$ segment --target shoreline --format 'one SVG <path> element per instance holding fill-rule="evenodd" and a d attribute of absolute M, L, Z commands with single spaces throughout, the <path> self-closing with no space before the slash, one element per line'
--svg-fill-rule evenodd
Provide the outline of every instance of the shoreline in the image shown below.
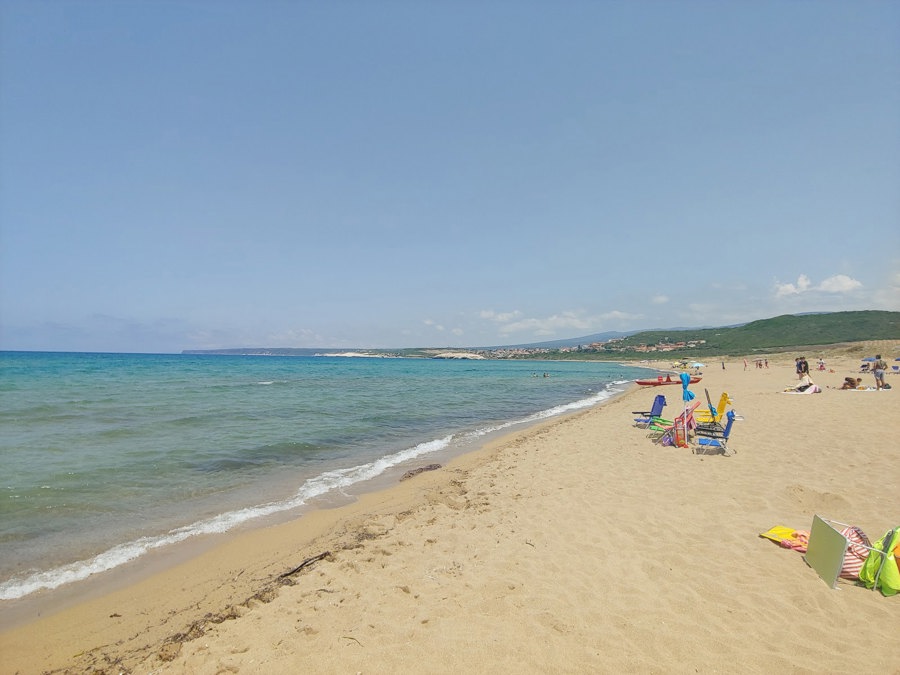
<path fill-rule="evenodd" d="M 0 653 L 4 653 L 0 674 L 36 672 L 72 667 L 58 656 L 71 652 L 72 659 L 82 659 L 88 650 L 74 648 L 83 640 L 98 639 L 121 645 L 121 636 L 137 630 L 139 646 L 128 646 L 137 654 L 152 656 L 152 652 L 185 631 L 170 632 L 168 615 L 193 625 L 216 622 L 220 616 L 241 613 L 240 608 L 268 598 L 281 587 L 280 576 L 302 563 L 300 550 L 312 557 L 353 547 L 357 535 L 351 530 L 365 520 L 395 515 L 425 505 L 429 494 L 489 460 L 497 450 L 627 396 L 628 390 L 616 393 L 590 408 L 563 413 L 548 419 L 516 423 L 524 428 L 498 432 L 475 448 L 453 456 L 437 470 L 425 471 L 402 483 L 371 480 L 375 487 L 359 486 L 360 491 L 333 505 L 321 498 L 311 509 L 295 516 L 276 518 L 268 524 L 248 524 L 229 532 L 195 538 L 81 582 L 6 603 L 9 611 L 0 623 Z M 123 619 L 119 607 L 136 605 L 145 608 L 156 605 L 137 626 L 127 621 L 111 627 L 105 619 Z M 181 594 L 176 605 L 158 603 L 166 594 L 163 589 L 178 586 Z M 39 666 L 34 643 L 49 638 L 39 649 L 54 654 Z M 99 663 L 120 660 L 100 653 Z M 226 577 L 232 586 L 225 591 L 218 583 Z M 91 657 L 84 669 L 96 668 L 97 661 Z M 85 626 L 83 616 L 95 617 L 93 624 Z M 194 583 L 189 587 L 178 582 L 190 578 Z"/>
<path fill-rule="evenodd" d="M 325 438 L 338 449 L 326 458 L 326 451 L 308 452 L 305 445 L 296 454 L 290 444 L 277 445 L 290 429 L 280 432 L 264 428 L 246 431 L 246 445 L 257 444 L 265 462 L 275 466 L 284 458 L 278 472 L 260 469 L 246 479 L 233 479 L 231 438 L 219 438 L 228 460 L 205 464 L 185 454 L 185 464 L 200 473 L 197 482 L 178 489 L 190 472 L 172 471 L 172 463 L 162 468 L 178 474 L 173 482 L 150 470 L 145 479 L 158 485 L 158 489 L 130 491 L 112 527 L 79 527 L 85 520 L 73 518 L 71 528 L 56 527 L 61 535 L 46 542 L 35 537 L 45 550 L 27 540 L 21 547 L 12 547 L 3 558 L 3 579 L 0 585 L 0 630 L 4 627 L 8 602 L 64 588 L 139 562 L 150 553 L 204 538 L 209 535 L 298 517 L 325 502 L 346 502 L 361 492 L 379 489 L 422 461 L 439 462 L 477 447 L 493 436 L 572 409 L 588 406 L 620 389 L 608 374 L 581 389 L 570 385 L 536 389 L 529 383 L 522 405 L 511 399 L 506 405 L 485 399 L 483 409 L 472 408 L 471 414 L 455 414 L 461 407 L 454 408 L 443 419 L 440 407 L 425 413 L 404 411 L 409 402 L 399 396 L 394 407 L 400 417 L 429 422 L 416 431 L 411 423 L 364 435 L 360 427 L 343 439 L 336 430 Z M 9 532 L 40 532 L 46 519 L 37 508 L 31 523 L 26 516 L 6 524 Z M 39 478 L 43 496 L 58 494 L 51 479 Z M 100 512 L 117 501 L 105 497 L 102 486 L 96 497 Z M 181 504 L 179 499 L 159 499 L 169 494 L 193 496 L 194 492 L 202 497 Z M 105 492 L 116 498 L 117 479 L 97 482 L 111 487 Z M 236 489 L 218 490 L 219 484 L 236 484 Z M 138 466 L 134 483 L 140 483 L 142 466 Z M 630 370 L 625 370 L 616 378 L 623 381 Z M 34 466 L 42 465 L 41 457 L 35 456 Z M 435 366 L 439 375 L 448 368 Z M 257 379 L 277 379 L 278 374 Z M 121 518 L 126 513 L 134 514 L 133 518 Z M 244 464 L 254 464 L 255 455 Z M 46 500 L 50 509 L 56 503 Z"/>
<path fill-rule="evenodd" d="M 792 378 L 790 358 L 775 357 L 766 371 L 742 371 L 739 361 L 730 360 L 728 371 L 710 367 L 694 393 L 730 391 L 744 420 L 735 425 L 732 457 L 691 455 L 689 450 L 657 447 L 630 425 L 632 409 L 642 409 L 656 393 L 666 393 L 672 411 L 679 404 L 681 387 L 634 387 L 593 407 L 514 431 L 444 465 L 338 508 L 319 510 L 290 522 L 238 534 L 209 551 L 147 579 L 0 634 L 3 673 L 117 667 L 119 672 L 283 672 L 289 669 L 327 672 L 432 672 L 473 671 L 490 663 L 494 671 L 598 670 L 767 672 L 781 669 L 890 671 L 900 660 L 893 633 L 897 600 L 847 584 L 833 592 L 794 554 L 757 537 L 776 523 L 807 529 L 813 513 L 858 525 L 874 540 L 900 516 L 890 501 L 872 499 L 872 482 L 895 486 L 900 480 L 894 421 L 900 402 L 895 391 L 863 396 L 829 390 L 815 396 L 779 396 Z M 851 357 L 835 357 L 835 373 L 813 374 L 824 387 L 836 386 L 850 371 Z M 279 576 L 326 551 L 331 553 L 284 581 Z"/>

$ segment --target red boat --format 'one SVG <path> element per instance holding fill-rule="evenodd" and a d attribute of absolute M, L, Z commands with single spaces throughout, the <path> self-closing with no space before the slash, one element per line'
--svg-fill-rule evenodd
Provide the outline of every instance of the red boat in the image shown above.
<path fill-rule="evenodd" d="M 644 386 L 653 386 L 682 384 L 679 376 L 665 375 L 660 375 L 654 379 L 639 379 L 634 381 L 639 385 Z M 690 377 L 690 385 L 701 381 L 702 377 L 695 375 Z"/>

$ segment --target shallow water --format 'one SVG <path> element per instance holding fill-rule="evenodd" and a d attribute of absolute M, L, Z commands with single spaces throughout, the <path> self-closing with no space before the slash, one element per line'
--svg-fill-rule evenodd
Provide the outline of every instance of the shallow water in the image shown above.
<path fill-rule="evenodd" d="M 615 393 L 617 384 L 647 373 L 644 369 L 594 362 L 468 361 L 413 359 L 32 353 L 0 352 L 0 600 L 18 598 L 42 588 L 54 588 L 118 566 L 154 550 L 205 532 L 222 532 L 255 519 L 300 508 L 314 498 L 349 489 L 417 458 L 468 446 L 491 431 L 592 405 Z"/>

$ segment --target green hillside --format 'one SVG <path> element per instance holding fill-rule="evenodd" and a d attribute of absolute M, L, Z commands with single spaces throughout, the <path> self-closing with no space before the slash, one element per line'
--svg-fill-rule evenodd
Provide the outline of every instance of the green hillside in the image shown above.
<path fill-rule="evenodd" d="M 635 348 L 641 345 L 648 345 L 705 340 L 704 344 L 678 351 L 685 354 L 742 354 L 800 346 L 811 346 L 870 340 L 883 340 L 900 339 L 900 312 L 870 311 L 839 312 L 826 314 L 786 315 L 756 321 L 740 326 L 727 328 L 693 329 L 678 331 L 646 331 L 632 335 L 617 343 L 617 347 Z"/>
<path fill-rule="evenodd" d="M 879 340 L 900 340 L 900 312 L 870 310 L 821 314 L 787 315 L 755 321 L 741 326 L 677 330 L 645 331 L 593 347 L 588 346 L 603 334 L 577 339 L 554 341 L 573 345 L 566 348 L 553 343 L 475 349 L 446 348 L 367 349 L 350 351 L 364 351 L 373 355 L 433 358 L 438 351 L 470 351 L 492 358 L 539 359 L 588 359 L 613 360 L 646 358 L 648 351 L 654 353 L 678 343 L 692 343 L 675 349 L 665 349 L 669 357 L 701 358 L 705 355 L 749 355 L 793 348 Z M 272 348 L 238 348 L 217 350 L 184 350 L 185 354 L 241 354 L 294 356 L 307 356 L 319 353 L 348 351 L 340 349 Z"/>

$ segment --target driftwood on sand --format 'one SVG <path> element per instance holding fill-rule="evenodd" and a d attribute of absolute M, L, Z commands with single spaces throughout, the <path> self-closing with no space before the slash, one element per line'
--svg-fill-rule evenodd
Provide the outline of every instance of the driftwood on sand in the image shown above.
<path fill-rule="evenodd" d="M 403 476 L 399 479 L 402 481 L 408 479 L 417 475 L 425 471 L 430 471 L 442 468 L 440 464 L 430 464 L 425 466 L 410 470 L 403 474 Z"/>

